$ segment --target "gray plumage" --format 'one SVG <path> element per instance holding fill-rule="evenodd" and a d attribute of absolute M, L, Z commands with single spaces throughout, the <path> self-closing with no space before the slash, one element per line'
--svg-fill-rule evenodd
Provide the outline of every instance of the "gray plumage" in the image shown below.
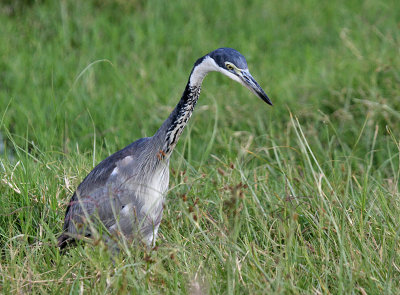
<path fill-rule="evenodd" d="M 165 195 L 168 189 L 169 175 L 169 158 L 192 113 L 200 94 L 202 81 L 208 72 L 217 71 L 242 84 L 266 102 L 272 105 L 266 94 L 249 73 L 246 60 L 243 55 L 231 48 L 220 48 L 197 60 L 192 70 L 187 84 L 181 99 L 175 108 L 153 137 L 140 139 L 108 157 L 95 167 L 80 184 L 71 199 L 66 211 L 63 232 L 58 239 L 58 246 L 62 249 L 68 245 L 85 236 L 90 237 L 96 233 L 103 232 L 109 239 L 122 236 L 131 240 L 141 240 L 149 246 L 154 245 L 162 215 Z"/>

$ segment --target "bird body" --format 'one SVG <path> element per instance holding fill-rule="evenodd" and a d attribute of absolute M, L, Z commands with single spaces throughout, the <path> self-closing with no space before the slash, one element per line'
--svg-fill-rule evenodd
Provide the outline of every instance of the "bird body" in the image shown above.
<path fill-rule="evenodd" d="M 164 200 L 168 189 L 169 177 L 169 162 L 170 156 L 191 115 L 200 95 L 202 81 L 207 74 L 212 71 L 217 71 L 242 84 L 248 88 L 267 103 L 271 104 L 270 100 L 248 71 L 245 58 L 236 50 L 228 48 L 220 48 L 197 60 L 190 75 L 182 97 L 175 108 L 155 134 L 151 137 L 139 139 L 121 150 L 111 155 L 96 166 L 86 177 L 78 187 L 71 199 L 66 211 L 63 232 L 58 239 L 58 246 L 62 249 L 72 242 L 85 236 L 93 236 L 102 226 L 110 236 L 123 236 L 131 240 L 139 239 L 149 246 L 154 245 L 162 216 Z"/>

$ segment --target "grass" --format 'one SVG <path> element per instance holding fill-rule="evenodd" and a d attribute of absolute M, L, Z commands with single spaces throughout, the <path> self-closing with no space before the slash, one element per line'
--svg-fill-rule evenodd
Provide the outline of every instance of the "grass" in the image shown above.
<path fill-rule="evenodd" d="M 201 1 L 172 3 L 158 0 L 114 1 L 21 1 L 0 3 L 0 128 L 4 146 L 1 157 L 0 210 L 0 293 L 115 293 L 306 294 L 398 294 L 400 286 L 400 198 L 399 187 L 400 165 L 400 55 L 399 4 L 395 1 L 235 1 L 229 2 Z M 270 108 L 241 86 L 215 73 L 206 78 L 199 104 L 172 157 L 170 189 L 156 249 L 150 252 L 133 247 L 113 259 L 103 245 L 81 245 L 62 256 L 55 247 L 56 237 L 60 233 L 67 201 L 84 176 L 102 159 L 140 137 L 153 135 L 180 98 L 194 60 L 221 45 L 236 48 L 247 57 L 250 70 L 272 99 L 274 107 Z"/>

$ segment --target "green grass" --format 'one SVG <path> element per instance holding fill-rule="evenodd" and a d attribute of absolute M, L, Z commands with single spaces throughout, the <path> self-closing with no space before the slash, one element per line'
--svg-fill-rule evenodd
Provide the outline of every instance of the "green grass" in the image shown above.
<path fill-rule="evenodd" d="M 0 212 L 0 293 L 69 293 L 120 294 L 167 293 L 260 294 L 398 294 L 400 289 L 400 198 L 399 187 L 400 165 L 400 6 L 398 1 L 207 1 L 80 1 L 3 1 L 0 7 L 0 126 L 5 148 L 1 155 Z M 218 74 L 211 74 L 206 78 L 199 104 L 172 157 L 170 189 L 156 249 L 148 253 L 142 249 L 132 248 L 113 259 L 103 245 L 81 245 L 61 257 L 54 244 L 61 230 L 67 201 L 84 176 L 102 159 L 140 137 L 153 135 L 179 99 L 194 61 L 205 53 L 222 46 L 235 47 L 247 57 L 250 70 L 275 104 L 272 109 L 239 85 Z"/>

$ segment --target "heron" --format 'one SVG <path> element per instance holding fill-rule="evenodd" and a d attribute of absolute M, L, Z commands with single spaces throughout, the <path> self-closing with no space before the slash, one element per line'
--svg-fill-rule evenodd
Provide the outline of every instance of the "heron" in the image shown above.
<path fill-rule="evenodd" d="M 58 247 L 62 250 L 68 246 L 75 245 L 77 241 L 86 237 L 91 238 L 102 229 L 109 237 L 125 238 L 129 241 L 140 241 L 149 247 L 154 246 L 162 217 L 165 199 L 169 184 L 169 165 L 170 157 L 181 135 L 191 116 L 199 97 L 203 80 L 209 72 L 219 72 L 244 86 L 268 104 L 272 104 L 266 93 L 251 75 L 245 57 L 235 49 L 229 48 L 219 48 L 198 59 L 193 67 L 181 98 L 169 116 L 153 136 L 139 139 L 100 162 L 84 179 L 79 185 L 70 200 L 66 210 L 62 234 L 58 238 Z"/>

